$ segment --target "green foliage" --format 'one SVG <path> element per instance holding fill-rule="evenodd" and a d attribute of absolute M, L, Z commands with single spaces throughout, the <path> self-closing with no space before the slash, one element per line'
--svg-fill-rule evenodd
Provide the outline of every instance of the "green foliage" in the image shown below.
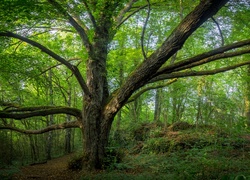
<path fill-rule="evenodd" d="M 125 165 L 121 163 L 123 158 L 124 158 L 125 154 L 123 149 L 115 147 L 107 147 L 105 152 L 106 152 L 106 156 L 104 160 L 104 168 L 107 169 L 111 170 L 116 169 L 121 169 L 119 170 L 127 168 L 126 165 Z"/>
<path fill-rule="evenodd" d="M 3 180 L 7 180 L 11 179 L 12 175 L 21 171 L 16 167 L 11 166 L 7 168 L 0 168 L 0 179 Z"/>

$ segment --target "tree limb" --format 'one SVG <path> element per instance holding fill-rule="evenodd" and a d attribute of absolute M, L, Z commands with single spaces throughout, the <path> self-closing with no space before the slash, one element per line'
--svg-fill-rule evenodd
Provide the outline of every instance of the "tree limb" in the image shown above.
<path fill-rule="evenodd" d="M 120 26 L 132 16 L 141 10 L 147 7 L 149 5 L 145 5 L 143 6 L 142 6 L 138 8 L 134 11 L 129 14 L 128 16 L 123 19 L 122 18 L 119 23 L 118 21 L 116 27 L 118 29 Z"/>
<path fill-rule="evenodd" d="M 87 12 L 92 23 L 94 28 L 96 29 L 97 27 L 97 25 L 94 17 L 89 7 L 87 2 L 84 0 L 82 0 L 83 3 L 86 8 Z"/>
<path fill-rule="evenodd" d="M 129 99 L 127 102 L 128 103 L 135 101 L 136 99 L 144 93 L 150 90 L 162 88 L 168 86 L 173 83 L 177 81 L 177 78 L 175 78 L 173 79 L 168 81 L 168 82 L 161 84 L 153 86 L 147 87 L 141 90 L 134 95 L 130 98 Z"/>
<path fill-rule="evenodd" d="M 189 13 L 173 31 L 170 35 L 159 48 L 137 67 L 135 71 L 130 74 L 125 82 L 121 87 L 116 93 L 111 100 L 107 102 L 105 109 L 110 112 L 107 114 L 113 116 L 117 111 L 117 109 L 120 109 L 127 101 L 130 96 L 138 89 L 149 82 L 154 76 L 154 75 L 163 64 L 174 54 L 180 49 L 181 49 L 183 45 L 189 36 L 209 18 L 218 12 L 220 8 L 226 4 L 229 0 L 219 0 L 221 1 L 213 0 L 201 0 L 199 5 L 197 5 L 193 11 Z"/>
<path fill-rule="evenodd" d="M 59 12 L 60 13 L 61 13 L 68 18 L 69 22 L 76 30 L 80 36 L 82 40 L 84 45 L 88 52 L 90 52 L 92 48 L 92 44 L 91 44 L 87 35 L 84 29 L 75 21 L 73 17 L 71 17 L 69 13 L 56 1 L 54 0 L 48 0 L 48 2 L 52 4 Z"/>
<path fill-rule="evenodd" d="M 8 32 L 0 32 L 0 36 L 12 37 L 23 41 L 31 45 L 40 49 L 40 50 L 56 60 L 63 64 L 69 69 L 70 69 L 78 81 L 78 82 L 80 85 L 85 94 L 85 95 L 90 96 L 90 93 L 88 88 L 78 68 L 70 63 L 66 60 L 49 49 L 42 45 L 37 42 L 27 38 L 11 32 L 6 31 Z"/>
<path fill-rule="evenodd" d="M 18 104 L 6 102 L 0 100 L 0 106 L 4 106 L 5 108 L 5 110 L 11 108 L 19 108 L 20 106 Z"/>
<path fill-rule="evenodd" d="M 120 11 L 118 15 L 115 19 L 116 19 L 116 23 L 119 24 L 121 23 L 126 13 L 130 10 L 132 6 L 137 0 L 130 0 L 125 7 L 125 8 Z"/>
<path fill-rule="evenodd" d="M 198 55 L 175 63 L 167 66 L 158 70 L 154 75 L 154 77 L 159 75 L 161 74 L 173 72 L 173 71 L 183 69 L 182 67 L 185 67 L 185 69 L 188 67 L 190 68 L 190 65 L 199 61 L 208 58 L 206 59 L 213 58 L 209 60 L 216 60 L 212 57 L 219 59 L 220 58 L 222 58 L 224 52 L 231 50 L 249 45 L 250 45 L 250 40 L 246 40 L 234 43 L 224 46 Z M 228 57 L 230 57 L 230 53 L 227 53 Z M 231 55 L 232 55 L 231 57 L 233 56 L 233 52 Z M 214 56 L 217 55 L 219 56 Z M 224 59 L 226 56 L 225 54 L 225 56 Z M 248 51 L 247 49 L 246 51 Z M 242 52 L 243 54 L 243 51 Z M 219 54 L 221 55 L 218 55 Z"/>
<path fill-rule="evenodd" d="M 20 129 L 16 127 L 8 126 L 0 126 L 0 130 L 7 129 L 5 130 L 10 130 L 25 134 L 42 134 L 50 131 L 62 129 L 73 128 L 81 128 L 82 125 L 81 124 L 79 121 L 71 121 L 69 122 L 65 122 L 61 124 L 57 124 L 49 126 L 45 128 L 38 130 L 28 130 Z"/>
<path fill-rule="evenodd" d="M 222 31 L 219 24 L 215 19 L 216 18 L 211 17 L 211 18 L 216 25 L 219 31 L 221 39 L 221 46 L 224 46 L 224 39 Z"/>
<path fill-rule="evenodd" d="M 143 56 L 146 61 L 147 57 L 147 56 L 145 52 L 144 45 L 144 39 L 146 28 L 150 15 L 150 10 L 151 12 L 150 6 L 150 2 L 151 1 L 147 0 L 148 6 L 147 16 L 145 21 L 144 24 L 141 35 L 141 48 Z"/>
<path fill-rule="evenodd" d="M 80 110 L 75 108 L 65 107 L 44 106 L 39 106 L 37 107 L 32 107 L 16 108 L 8 109 L 1 111 L 0 112 L 0 118 L 10 118 L 19 120 L 36 116 L 46 116 L 54 114 L 66 114 L 74 116 L 78 119 L 82 119 L 82 114 Z"/>
<path fill-rule="evenodd" d="M 244 62 L 229 66 L 221 68 L 211 70 L 203 71 L 193 71 L 193 70 L 185 72 L 175 72 L 168 74 L 163 74 L 156 77 L 153 82 L 155 82 L 168 79 L 177 78 L 186 77 L 197 76 L 212 75 L 224 72 L 235 69 L 242 66 L 249 65 L 250 63 L 250 61 L 245 61 L 247 62 Z"/>
<path fill-rule="evenodd" d="M 57 63 L 59 64 L 56 64 L 42 71 L 40 74 L 41 75 L 52 69 L 61 65 L 63 64 L 61 63 Z M 72 58 L 66 61 L 69 61 L 67 62 L 73 61 L 77 61 L 82 59 L 80 58 Z"/>

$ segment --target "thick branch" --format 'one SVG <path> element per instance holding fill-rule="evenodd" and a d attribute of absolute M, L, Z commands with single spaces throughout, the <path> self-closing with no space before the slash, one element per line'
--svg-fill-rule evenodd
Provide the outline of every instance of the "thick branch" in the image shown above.
<path fill-rule="evenodd" d="M 224 72 L 235 69 L 239 67 L 244 66 L 250 64 L 250 61 L 246 61 L 235 65 L 225 67 L 212 70 L 202 71 L 194 71 L 180 72 L 175 72 L 168 74 L 164 74 L 160 75 L 156 78 L 154 79 L 154 83 L 155 82 L 168 79 L 177 78 L 185 77 L 196 76 L 212 75 Z"/>
<path fill-rule="evenodd" d="M 0 126 L 0 130 L 7 129 L 5 130 L 10 130 L 25 134 L 42 134 L 50 131 L 62 129 L 73 128 L 81 128 L 81 123 L 78 121 L 71 121 L 69 122 L 64 122 L 66 123 L 52 125 L 42 129 L 38 130 L 28 130 L 20 129 L 16 127 L 8 126 Z"/>
<path fill-rule="evenodd" d="M 219 1 L 215 0 L 201 0 L 200 4 L 188 15 L 184 18 L 180 24 L 175 28 L 171 34 L 165 41 L 159 49 L 158 49 L 148 57 L 146 61 L 143 61 L 141 65 L 128 77 L 126 81 L 122 86 L 116 93 L 114 97 L 110 100 L 106 106 L 106 110 L 111 112 L 109 114 L 113 116 L 112 112 L 115 114 L 126 102 L 133 92 L 141 87 L 147 83 L 153 76 L 162 65 L 174 54 L 180 49 L 181 49 L 183 45 L 189 36 L 202 24 L 209 18 L 216 14 L 219 9 L 224 5 L 225 5 L 228 0 L 223 0 Z"/>
<path fill-rule="evenodd" d="M 173 83 L 177 81 L 177 78 L 175 78 L 173 79 L 168 81 L 168 82 L 161 84 L 153 86 L 147 87 L 141 90 L 134 95 L 130 98 L 129 99 L 127 102 L 128 103 L 135 101 L 136 99 L 144 93 L 150 90 L 162 88 L 168 86 Z"/>
<path fill-rule="evenodd" d="M 222 57 L 224 52 L 234 49 L 250 45 L 250 40 L 243 40 L 245 41 L 238 42 L 225 46 L 212 50 L 208 52 L 203 53 L 185 60 L 169 65 L 157 71 L 154 76 L 157 76 L 161 74 L 168 73 L 172 72 L 176 70 L 184 69 L 185 66 L 185 70 L 188 66 L 190 69 L 190 64 L 194 63 L 207 58 L 207 60 L 212 57 L 210 60 L 215 60 L 214 58 L 220 59 L 218 58 L 224 58 L 227 56 L 223 57 Z M 228 52 L 228 57 L 232 57 L 233 55 L 229 53 Z M 243 51 L 241 52 L 242 54 L 243 52 Z M 214 56 L 217 55 L 219 56 Z M 247 49 L 246 51 L 248 51 Z M 239 52 L 241 51 L 237 51 Z M 240 55 L 239 53 L 238 55 Z M 218 55 L 219 54 L 221 55 Z"/>
<path fill-rule="evenodd" d="M 36 116 L 46 116 L 56 114 L 66 114 L 74 116 L 78 119 L 80 119 L 82 118 L 82 114 L 80 110 L 75 108 L 65 107 L 61 107 L 45 106 L 41 106 L 39 107 L 28 107 L 22 108 L 10 109 L 2 111 L 0 111 L 0 118 L 10 118 L 19 120 Z"/>
<path fill-rule="evenodd" d="M 79 83 L 81 87 L 85 94 L 85 95 L 90 96 L 90 93 L 88 88 L 78 68 L 70 63 L 66 60 L 55 53 L 44 46 L 32 40 L 22 36 L 16 34 L 11 32 L 0 32 L 0 36 L 4 36 L 11 37 L 18 39 L 27 43 L 31 45 L 40 49 L 40 50 L 53 58 L 63 64 L 69 69 L 70 69 L 75 76 Z"/>

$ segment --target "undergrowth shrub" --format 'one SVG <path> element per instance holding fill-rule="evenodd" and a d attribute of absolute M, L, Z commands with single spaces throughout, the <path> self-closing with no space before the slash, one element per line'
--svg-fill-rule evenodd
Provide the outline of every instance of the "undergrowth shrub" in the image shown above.
<path fill-rule="evenodd" d="M 194 127 L 194 125 L 192 125 L 187 122 L 179 121 L 180 122 L 176 122 L 171 125 L 168 129 L 172 131 L 177 131 L 190 129 Z"/>
<path fill-rule="evenodd" d="M 134 129 L 132 133 L 135 140 L 138 141 L 144 141 L 151 137 L 160 137 L 164 135 L 164 131 L 163 133 L 162 128 L 164 126 L 163 124 L 159 122 L 160 123 L 144 123 L 139 126 L 138 127 Z"/>
<path fill-rule="evenodd" d="M 81 154 L 76 154 L 78 155 L 73 156 L 68 163 L 68 169 L 73 170 L 81 170 L 83 166 L 83 155 Z"/>
<path fill-rule="evenodd" d="M 119 166 L 118 164 L 122 162 L 122 160 L 125 155 L 125 153 L 123 149 L 115 147 L 107 147 L 106 150 L 106 156 L 104 160 L 104 169 L 115 169 Z"/>
<path fill-rule="evenodd" d="M 164 137 L 160 137 L 162 138 L 151 138 L 146 141 L 143 148 L 143 152 L 148 153 L 165 153 L 169 151 L 171 146 L 172 146 L 172 145 L 171 141 L 170 141 Z"/>

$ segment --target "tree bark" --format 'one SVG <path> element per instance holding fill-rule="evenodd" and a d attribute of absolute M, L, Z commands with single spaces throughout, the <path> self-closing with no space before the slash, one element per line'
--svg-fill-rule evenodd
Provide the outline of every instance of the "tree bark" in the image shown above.
<path fill-rule="evenodd" d="M 246 95 L 246 114 L 247 124 L 249 128 L 250 126 L 250 65 L 248 65 L 247 70 L 247 88 L 246 92 L 247 90 Z"/>
<path fill-rule="evenodd" d="M 160 121 L 160 117 L 162 106 L 161 108 L 162 104 L 161 99 L 162 89 L 157 89 L 156 91 L 155 98 L 155 102 L 154 117 L 154 122 L 158 122 Z"/>

